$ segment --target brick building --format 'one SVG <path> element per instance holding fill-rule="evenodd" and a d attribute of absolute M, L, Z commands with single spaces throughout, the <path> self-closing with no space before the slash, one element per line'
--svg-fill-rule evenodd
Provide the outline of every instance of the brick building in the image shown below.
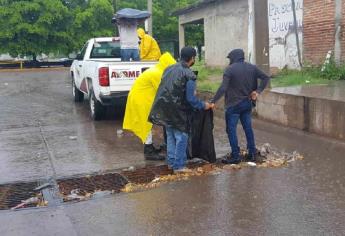
<path fill-rule="evenodd" d="M 184 25 L 196 23 L 204 25 L 206 56 L 206 64 L 213 66 L 224 66 L 224 55 L 231 49 L 237 47 L 244 48 L 250 61 L 260 64 L 260 56 L 269 49 L 269 64 L 272 72 L 285 67 L 293 69 L 300 68 L 298 54 L 302 55 L 300 60 L 306 65 L 312 64 L 318 65 L 323 63 L 329 50 L 338 62 L 345 62 L 345 22 L 345 0 L 294 0 L 297 26 L 295 29 L 293 13 L 292 0 L 200 0 L 200 2 L 177 12 L 179 17 L 180 45 L 184 45 Z M 296 42 L 296 33 L 299 40 L 299 46 Z M 263 16 L 267 15 L 267 21 Z"/>
<path fill-rule="evenodd" d="M 303 23 L 303 39 L 304 63 L 320 64 L 324 61 L 328 51 L 332 51 L 335 59 L 343 62 L 345 59 L 345 33 L 344 29 L 345 23 L 345 0 L 304 0 Z"/>

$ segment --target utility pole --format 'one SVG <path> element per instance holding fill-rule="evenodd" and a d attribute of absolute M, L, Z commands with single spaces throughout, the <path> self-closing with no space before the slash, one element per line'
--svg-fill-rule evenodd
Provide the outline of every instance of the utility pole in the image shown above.
<path fill-rule="evenodd" d="M 298 55 L 298 59 L 300 67 L 301 69 L 303 65 L 302 64 L 301 52 L 299 39 L 298 30 L 298 26 L 296 14 L 296 9 L 295 0 L 291 0 L 292 6 L 293 17 L 294 23 L 295 34 L 296 40 L 296 44 Z"/>
<path fill-rule="evenodd" d="M 115 14 L 117 11 L 117 0 L 112 0 L 112 1 L 114 12 Z"/>
<path fill-rule="evenodd" d="M 148 19 L 148 34 L 152 36 L 153 34 L 152 26 L 153 22 L 152 18 L 153 18 L 153 13 L 152 0 L 147 0 L 147 6 L 148 10 L 151 14 L 151 17 L 149 18 Z"/>
<path fill-rule="evenodd" d="M 342 26 L 342 0 L 336 0 L 335 3 L 335 38 L 334 53 L 334 57 L 335 61 L 338 66 L 341 64 L 342 51 L 341 48 L 341 42 L 342 34 L 341 36 Z"/>

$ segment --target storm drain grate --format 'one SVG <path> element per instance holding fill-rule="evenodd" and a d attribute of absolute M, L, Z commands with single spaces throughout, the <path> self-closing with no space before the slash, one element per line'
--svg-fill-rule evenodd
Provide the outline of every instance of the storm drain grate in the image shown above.
<path fill-rule="evenodd" d="M 26 183 L 20 183 L 8 184 L 0 185 L 0 210 L 5 210 L 10 209 L 17 206 L 28 199 L 37 197 L 39 193 L 33 190 L 38 186 L 38 183 L 34 182 L 28 182 Z M 23 205 L 23 207 L 36 207 L 37 203 L 31 203 Z"/>
<path fill-rule="evenodd" d="M 53 193 L 52 198 L 49 198 L 51 194 L 49 190 L 54 188 L 50 185 L 44 184 L 39 186 L 39 182 L 29 182 L 8 184 L 0 185 L 0 210 L 15 209 L 40 206 L 47 206 L 52 199 L 59 199 L 64 201 L 85 200 L 92 198 L 103 196 L 108 194 L 119 193 L 128 183 L 141 184 L 151 183 L 156 177 L 174 174 L 173 171 L 166 165 L 159 165 L 157 166 L 148 166 L 141 168 L 132 168 L 132 170 L 125 170 L 115 173 L 109 173 L 94 175 L 81 176 L 57 180 L 57 182 L 60 194 Z M 188 167 L 193 168 L 201 167 L 205 163 L 193 163 L 188 165 Z M 47 200 L 45 202 L 44 196 Z"/>
<path fill-rule="evenodd" d="M 89 193 L 93 193 L 96 191 L 107 191 L 105 190 L 116 192 L 114 193 L 119 193 L 121 190 L 128 182 L 123 176 L 117 173 L 108 173 L 108 174 L 89 176 L 59 180 L 57 182 L 61 193 L 66 196 L 74 192 L 72 191 L 78 190 L 78 194 L 85 195 Z"/>

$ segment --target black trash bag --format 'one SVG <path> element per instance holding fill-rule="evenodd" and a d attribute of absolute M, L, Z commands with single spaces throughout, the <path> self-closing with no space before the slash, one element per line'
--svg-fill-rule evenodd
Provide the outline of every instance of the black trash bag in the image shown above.
<path fill-rule="evenodd" d="M 159 87 L 149 115 L 148 120 L 152 123 L 161 126 L 165 126 L 172 127 L 182 132 L 189 133 L 190 128 L 189 125 L 189 116 L 191 115 L 193 108 L 188 102 L 186 98 L 186 85 L 189 80 L 195 80 L 196 78 L 195 74 L 191 71 L 185 63 L 178 63 L 174 65 L 167 68 L 164 72 L 162 80 Z"/>
<path fill-rule="evenodd" d="M 195 158 L 199 158 L 212 163 L 216 162 L 216 156 L 214 144 L 213 130 L 214 126 L 213 119 L 213 110 L 202 110 L 200 111 L 193 111 L 191 118 L 191 123 L 189 139 L 189 144 L 187 152 L 187 155 L 189 159 Z"/>

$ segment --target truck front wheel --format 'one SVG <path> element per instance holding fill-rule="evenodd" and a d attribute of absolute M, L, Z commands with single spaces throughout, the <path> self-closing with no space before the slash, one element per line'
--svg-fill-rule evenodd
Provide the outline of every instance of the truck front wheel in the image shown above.
<path fill-rule="evenodd" d="M 89 100 L 90 108 L 91 118 L 94 120 L 101 120 L 103 117 L 105 112 L 105 108 L 96 98 L 93 91 L 90 91 L 90 96 Z"/>

